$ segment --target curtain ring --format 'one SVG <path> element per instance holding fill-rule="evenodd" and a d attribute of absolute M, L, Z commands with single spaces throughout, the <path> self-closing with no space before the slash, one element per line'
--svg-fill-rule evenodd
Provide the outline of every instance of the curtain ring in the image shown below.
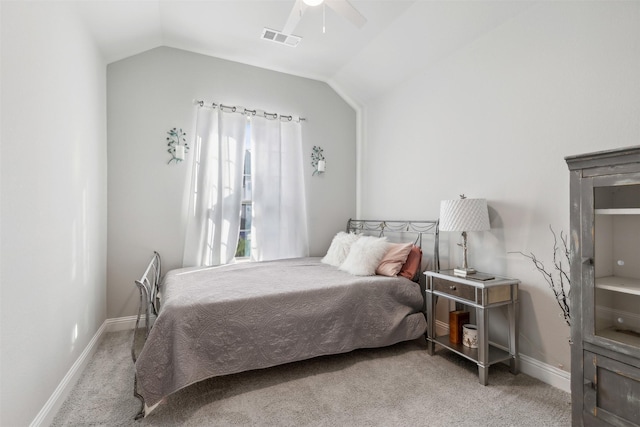
<path fill-rule="evenodd" d="M 240 112 L 246 115 L 258 116 L 266 118 L 272 120 L 276 120 L 279 118 L 280 120 L 295 121 L 293 116 L 280 115 L 277 113 L 270 113 L 260 110 L 260 114 L 258 114 L 256 109 L 252 110 L 242 107 L 243 111 L 242 111 L 235 106 L 227 106 L 223 104 L 217 104 L 214 102 L 211 103 L 211 108 L 216 109 L 217 107 L 220 111 L 235 112 Z M 205 102 L 202 100 L 194 100 L 195 104 L 199 105 L 201 107 L 205 107 Z M 299 117 L 295 120 L 299 122 L 306 120 L 304 117 Z"/>

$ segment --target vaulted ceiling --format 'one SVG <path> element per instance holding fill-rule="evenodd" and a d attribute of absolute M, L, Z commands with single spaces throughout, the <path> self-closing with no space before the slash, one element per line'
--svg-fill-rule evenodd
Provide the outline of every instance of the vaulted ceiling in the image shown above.
<path fill-rule="evenodd" d="M 131 0 L 127 1 L 85 0 L 77 2 L 80 10 L 108 62 L 113 62 L 158 46 L 168 46 L 296 75 L 328 82 L 357 104 L 363 105 L 393 87 L 427 69 L 533 5 L 535 1 L 515 0 L 508 1 L 462 0 L 350 0 L 351 4 L 368 20 L 362 28 L 358 28 L 331 8 L 322 6 L 308 7 L 292 33 L 303 38 L 295 48 L 260 39 L 263 28 L 282 30 L 297 0 Z"/>

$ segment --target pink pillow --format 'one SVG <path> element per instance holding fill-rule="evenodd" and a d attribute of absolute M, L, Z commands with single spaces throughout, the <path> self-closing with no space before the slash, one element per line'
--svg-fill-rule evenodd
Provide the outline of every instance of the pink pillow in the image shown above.
<path fill-rule="evenodd" d="M 394 244 L 392 243 L 378 266 L 375 274 L 392 277 L 397 276 L 407 259 L 413 245 L 412 243 L 402 244 Z"/>
<path fill-rule="evenodd" d="M 408 256 L 406 261 L 402 267 L 399 274 L 401 276 L 413 280 L 417 274 L 421 264 L 422 254 L 422 250 L 416 246 L 412 246 L 411 250 Z"/>

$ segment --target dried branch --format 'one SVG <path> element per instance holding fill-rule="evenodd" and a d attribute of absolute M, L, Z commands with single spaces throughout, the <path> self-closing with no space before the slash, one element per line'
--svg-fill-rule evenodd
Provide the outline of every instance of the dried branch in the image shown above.
<path fill-rule="evenodd" d="M 567 237 L 561 230 L 560 235 L 560 239 L 562 243 L 562 247 L 558 247 L 558 237 L 550 225 L 554 240 L 553 249 L 553 269 L 548 272 L 543 262 L 538 259 L 535 254 L 531 253 L 527 254 L 517 251 L 514 253 L 519 253 L 532 261 L 535 267 L 545 280 L 554 294 L 556 301 L 561 309 L 564 319 L 568 326 L 571 326 L 570 319 L 570 279 L 569 272 L 571 263 L 569 246 Z M 564 268 L 563 262 L 566 262 L 567 269 Z"/>

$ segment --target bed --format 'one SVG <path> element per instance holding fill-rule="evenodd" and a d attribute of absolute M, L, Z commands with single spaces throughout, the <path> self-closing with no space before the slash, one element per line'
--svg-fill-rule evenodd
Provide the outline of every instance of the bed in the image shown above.
<path fill-rule="evenodd" d="M 159 254 L 155 253 L 137 285 L 140 291 L 140 309 L 136 322 L 132 355 L 135 365 L 134 395 L 141 400 L 142 406 L 137 418 L 147 415 L 169 395 L 185 387 L 208 378 L 279 365 L 324 355 L 343 353 L 359 348 L 382 347 L 424 336 L 427 327 L 424 313 L 423 258 L 424 238 L 429 235 L 433 250 L 426 258 L 429 265 L 439 268 L 438 221 L 392 221 L 348 220 L 347 231 L 336 234 L 326 256 L 259 262 L 246 262 L 214 267 L 181 268 L 170 271 L 162 278 Z M 420 253 L 417 270 L 405 271 L 411 255 L 407 255 L 397 275 L 383 271 L 392 248 L 411 248 L 410 254 Z M 386 256 L 376 259 L 376 275 L 361 275 L 363 266 L 371 262 L 356 255 L 366 253 L 370 259 L 375 247 Z M 137 334 L 143 330 L 145 339 L 141 351 L 136 351 Z M 354 240 L 345 249 L 337 238 Z"/>

